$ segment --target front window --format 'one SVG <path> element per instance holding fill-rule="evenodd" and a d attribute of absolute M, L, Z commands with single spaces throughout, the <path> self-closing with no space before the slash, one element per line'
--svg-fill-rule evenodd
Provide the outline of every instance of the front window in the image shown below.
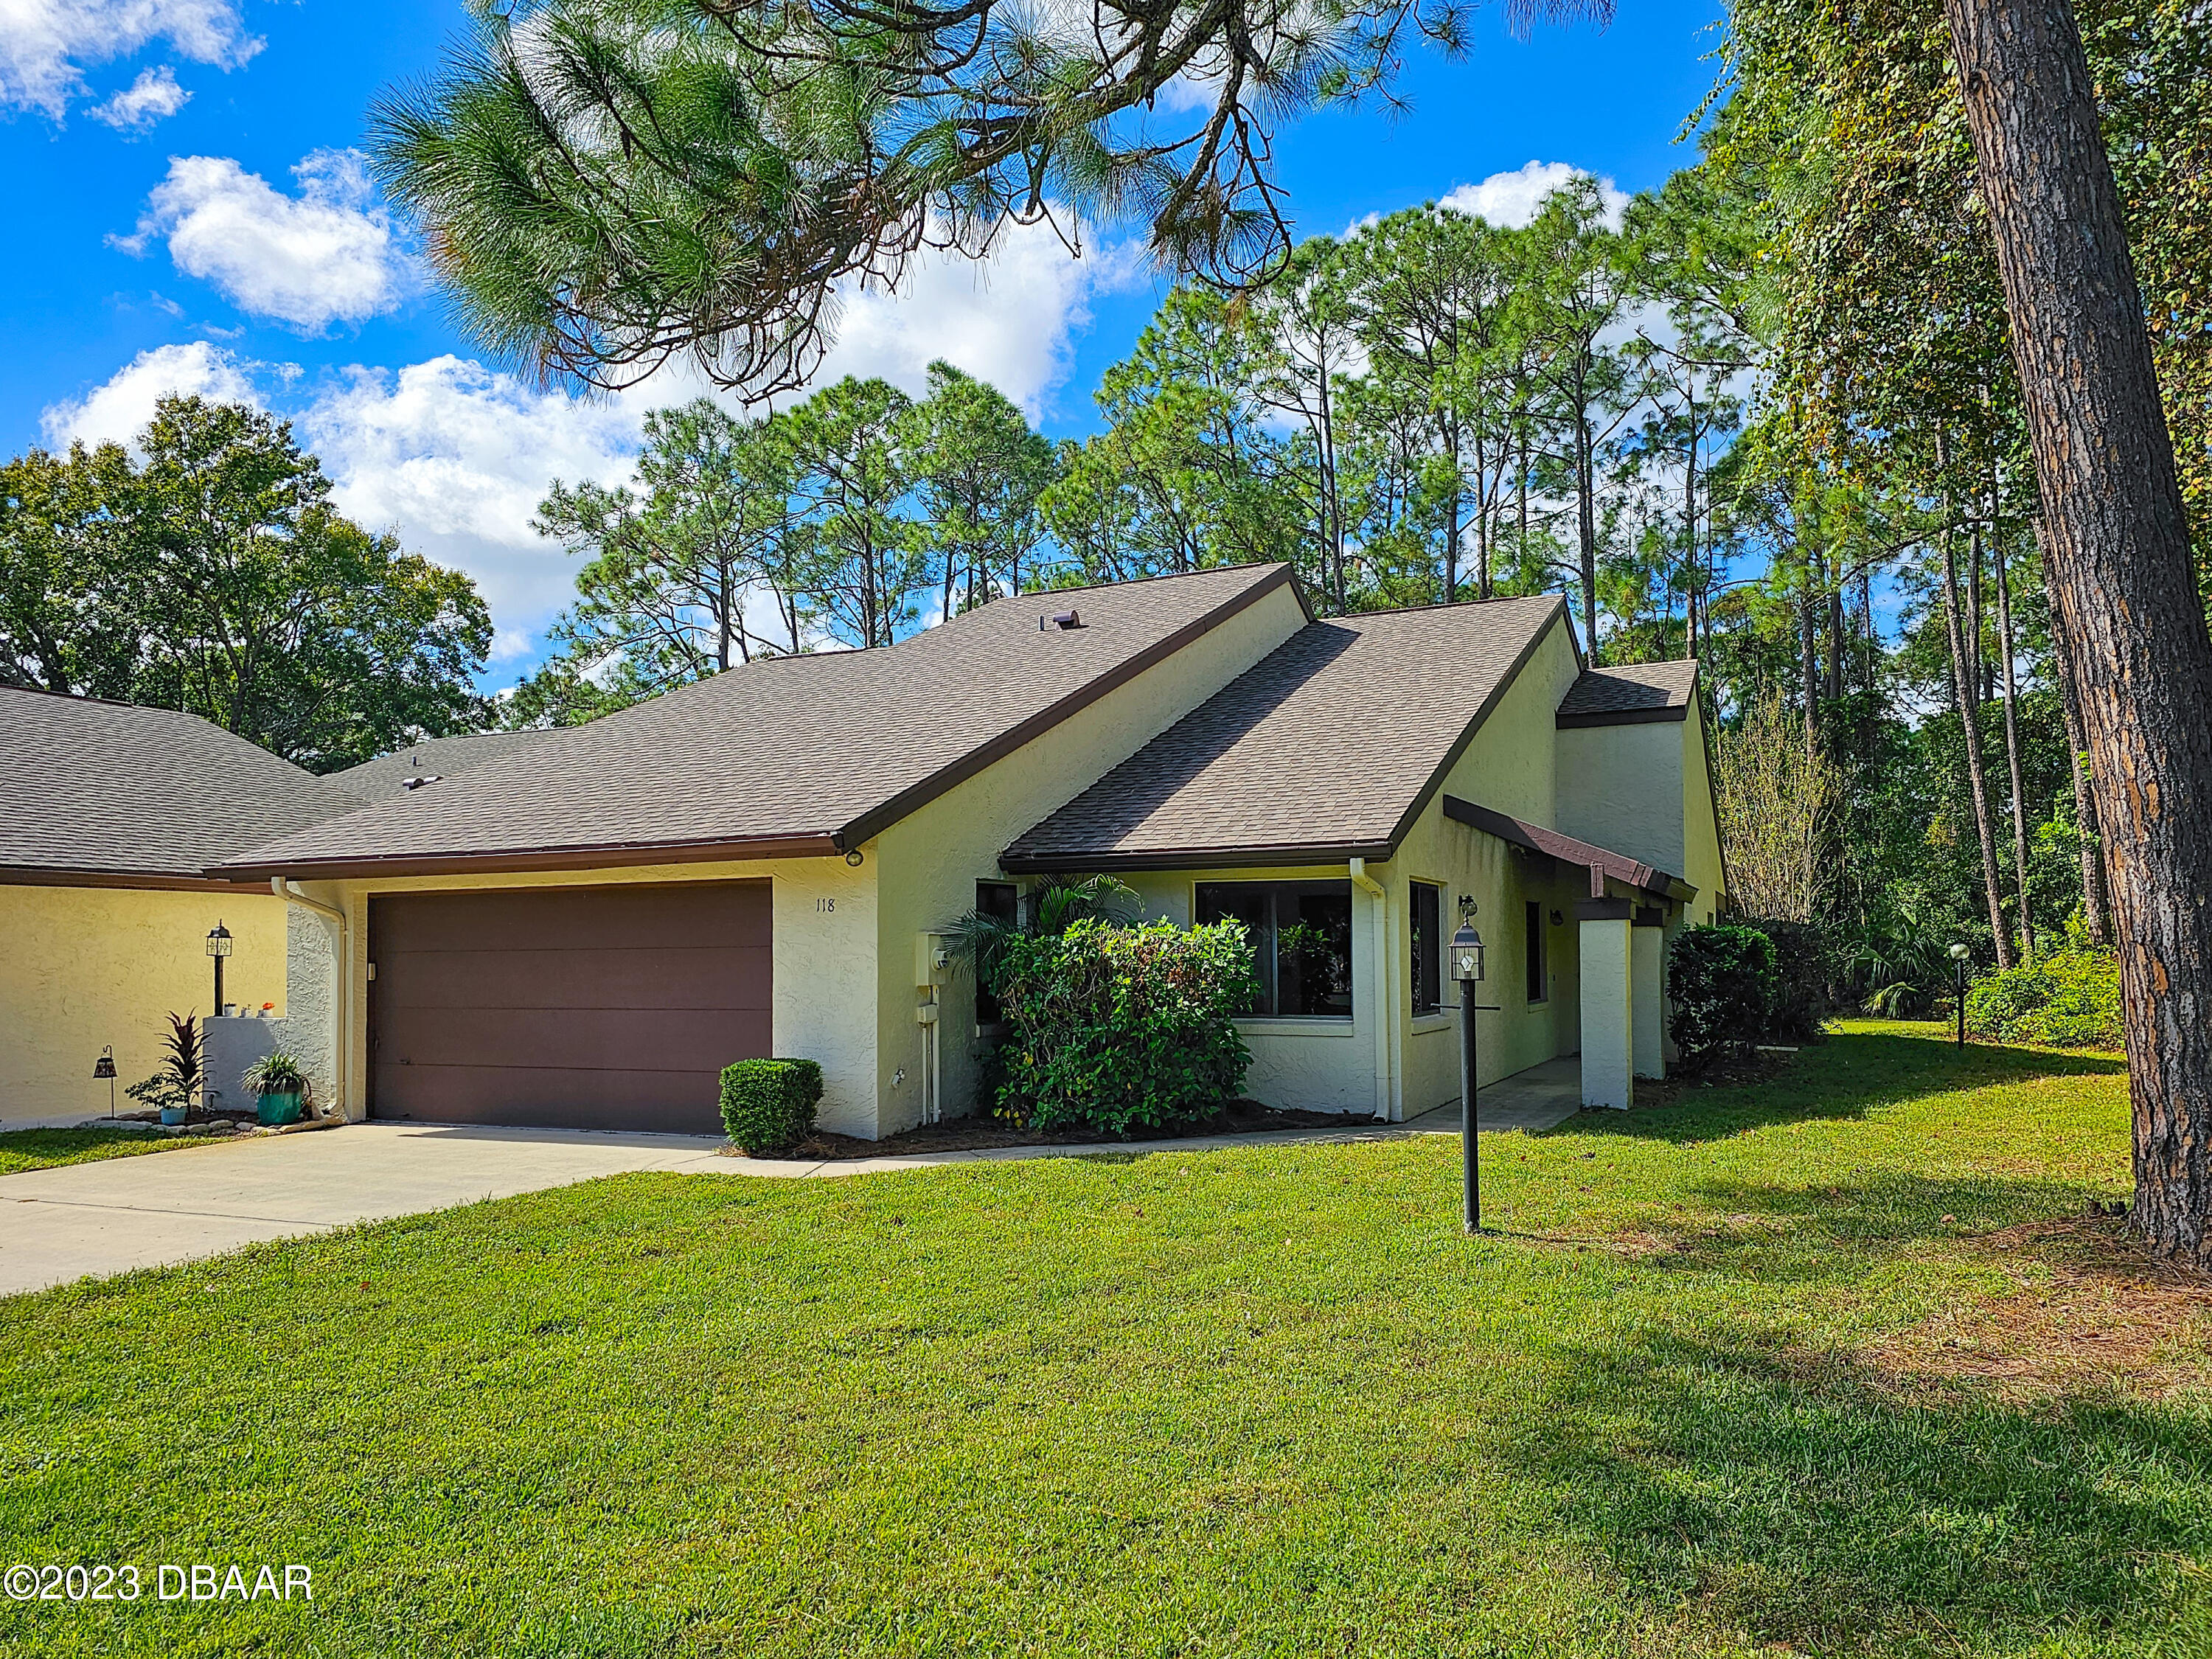
<path fill-rule="evenodd" d="M 1548 975 L 1544 926 L 1543 906 L 1532 901 L 1524 906 L 1524 958 L 1526 979 L 1525 991 L 1527 1001 L 1532 1005 L 1548 1000 Z"/>
<path fill-rule="evenodd" d="M 1411 977 L 1413 990 L 1413 1012 L 1417 1015 L 1437 1012 L 1441 1007 L 1443 973 L 1442 889 L 1431 884 L 1414 882 L 1411 890 Z"/>
<path fill-rule="evenodd" d="M 1206 883 L 1197 888 L 1196 917 L 1201 925 L 1234 918 L 1244 923 L 1254 950 L 1261 993 L 1251 1012 L 1254 1015 L 1351 1018 L 1352 1012 L 1351 884 L 1346 882 Z"/>

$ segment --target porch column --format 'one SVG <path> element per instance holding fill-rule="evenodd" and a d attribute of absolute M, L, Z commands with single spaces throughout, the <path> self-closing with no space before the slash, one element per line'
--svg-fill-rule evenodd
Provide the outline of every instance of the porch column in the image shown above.
<path fill-rule="evenodd" d="M 1594 897 L 1576 907 L 1579 927 L 1582 1097 L 1584 1107 L 1626 1109 L 1632 1103 L 1634 1050 L 1632 1016 L 1633 1002 L 1633 905 L 1627 900 Z"/>
<path fill-rule="evenodd" d="M 1638 1078 L 1662 1079 L 1665 1075 L 1662 969 L 1664 944 L 1663 915 L 1656 907 L 1638 907 L 1634 917 L 1631 942 L 1633 1072 Z"/>

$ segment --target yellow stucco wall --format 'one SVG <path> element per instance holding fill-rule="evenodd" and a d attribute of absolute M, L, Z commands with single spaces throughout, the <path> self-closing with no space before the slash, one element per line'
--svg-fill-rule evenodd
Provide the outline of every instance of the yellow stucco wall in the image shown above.
<path fill-rule="evenodd" d="M 285 1000 L 285 925 L 283 905 L 269 893 L 0 885 L 0 1124 L 82 1112 L 88 1117 L 107 1110 L 108 1090 L 90 1077 L 102 1046 L 113 1045 L 121 1085 L 138 1081 L 155 1071 L 170 1011 L 205 1016 L 212 1011 L 212 973 L 204 941 L 219 920 L 234 935 L 234 952 L 226 968 L 225 998 L 248 1008 Z M 124 1109 L 137 1108 L 118 1091 Z"/>
<path fill-rule="evenodd" d="M 1273 650 L 1306 623 L 1296 594 L 1280 586 L 1024 747 L 891 826 L 865 848 L 881 893 L 877 1035 L 881 1133 L 890 1133 L 920 1121 L 925 1039 L 914 1012 L 925 995 L 914 983 L 916 937 L 924 930 L 943 927 L 974 907 L 977 881 L 1004 879 L 997 859 L 1006 846 Z M 940 989 L 938 1030 L 940 1100 L 944 1116 L 964 1115 L 974 1105 L 981 1045 L 975 1035 L 973 971 L 962 969 Z"/>
<path fill-rule="evenodd" d="M 1714 921 L 1725 885 L 1725 873 L 1709 769 L 1705 730 L 1700 708 L 1693 704 L 1689 718 L 1680 726 L 1684 785 L 1685 849 L 1681 877 L 1699 890 L 1688 907 L 1689 920 L 1700 924 Z"/>
<path fill-rule="evenodd" d="M 817 1060 L 824 1068 L 824 1095 L 818 1119 L 823 1128 L 864 1138 L 874 1134 L 874 997 L 877 880 L 872 860 L 856 869 L 833 857 L 636 866 L 613 870 L 520 872 L 467 877 L 443 876 L 301 884 L 301 891 L 347 909 L 353 965 L 344 1110 L 358 1119 L 366 1100 L 368 901 L 374 893 L 695 882 L 765 878 L 772 883 L 773 1030 L 777 1054 Z"/>

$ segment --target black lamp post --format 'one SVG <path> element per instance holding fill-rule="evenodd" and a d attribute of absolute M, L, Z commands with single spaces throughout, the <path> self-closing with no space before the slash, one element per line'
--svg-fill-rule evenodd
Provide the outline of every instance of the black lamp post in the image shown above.
<path fill-rule="evenodd" d="M 1962 943 L 1955 943 L 1948 947 L 1948 954 L 1954 962 L 1954 996 L 1956 1017 L 1956 1046 L 1964 1047 L 1966 1041 L 1965 1000 L 1966 993 L 1966 963 L 1971 953 L 1968 946 Z"/>
<path fill-rule="evenodd" d="M 1478 1075 L 1475 987 L 1484 979 L 1485 945 L 1471 921 L 1476 907 L 1471 898 L 1462 897 L 1462 920 L 1450 941 L 1450 973 L 1460 984 L 1462 1018 L 1462 1081 L 1463 1160 L 1463 1225 L 1470 1234 L 1480 1231 L 1476 1097 Z"/>
<path fill-rule="evenodd" d="M 225 960 L 233 951 L 233 937 L 220 921 L 206 937 L 206 951 L 214 965 L 214 1014 L 220 1018 L 223 1006 L 223 978 Z"/>
<path fill-rule="evenodd" d="M 116 1116 L 116 1101 L 115 1097 L 117 1070 L 111 1044 L 103 1048 L 102 1053 L 96 1061 L 93 1076 L 94 1080 L 109 1080 L 111 1093 L 111 1120 Z"/>

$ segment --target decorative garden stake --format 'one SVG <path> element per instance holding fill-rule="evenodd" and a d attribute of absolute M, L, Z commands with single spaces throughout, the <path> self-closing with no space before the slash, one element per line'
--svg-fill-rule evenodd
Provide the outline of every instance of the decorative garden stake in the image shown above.
<path fill-rule="evenodd" d="M 1966 1041 L 1966 1017 L 1965 1006 L 1966 987 L 1966 963 L 1970 953 L 1969 946 L 1962 943 L 1954 943 L 1948 948 L 1954 966 L 1954 998 L 1956 1008 L 1956 1046 L 1964 1047 Z"/>
<path fill-rule="evenodd" d="M 1476 1095 L 1478 1076 L 1475 986 L 1484 979 L 1485 945 L 1471 921 L 1477 907 L 1472 898 L 1462 895 L 1461 901 L 1462 919 L 1450 944 L 1450 971 L 1460 985 L 1462 1018 L 1462 1087 L 1463 1156 L 1463 1225 L 1468 1233 L 1480 1232 Z"/>
<path fill-rule="evenodd" d="M 233 937 L 219 919 L 215 928 L 206 936 L 206 952 L 214 963 L 214 1013 L 220 1018 L 223 1008 L 223 980 L 225 959 L 233 952 Z"/>

